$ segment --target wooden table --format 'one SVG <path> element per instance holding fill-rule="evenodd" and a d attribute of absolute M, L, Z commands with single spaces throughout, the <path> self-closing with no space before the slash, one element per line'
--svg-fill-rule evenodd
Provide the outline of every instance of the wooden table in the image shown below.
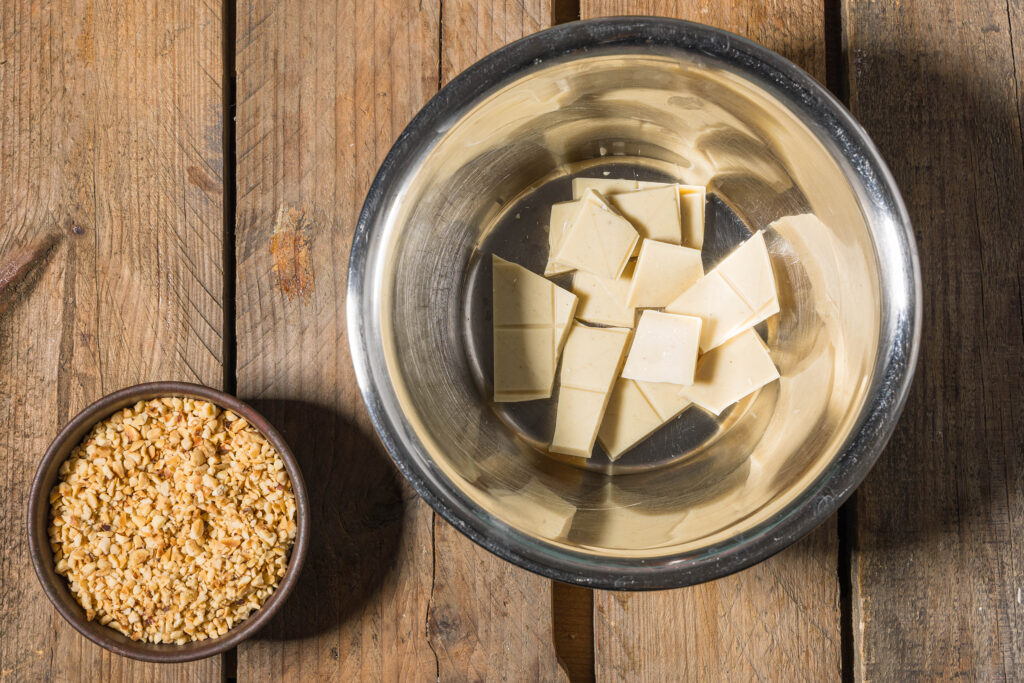
<path fill-rule="evenodd" d="M 1024 8 L 1020 0 L 916 1 L 509 0 L 235 1 L 8 0 L 0 9 L 0 256 L 23 261 L 23 277 L 0 300 L 0 680 L 435 680 L 805 680 L 1024 679 L 1024 413 L 1022 76 L 1014 60 L 1024 56 Z M 852 502 L 806 539 L 761 565 L 709 584 L 670 592 L 623 594 L 567 588 L 512 567 L 464 539 L 400 482 L 375 440 L 353 378 L 344 319 L 347 256 L 357 213 L 378 165 L 407 121 L 447 80 L 494 48 L 559 21 L 625 13 L 671 15 L 745 34 L 799 64 L 844 100 L 879 145 L 904 193 L 921 250 L 925 300 L 922 355 L 909 405 L 889 447 Z M 27 485 L 43 450 L 62 424 L 91 400 L 125 385 L 158 378 L 188 380 L 234 391 L 264 411 L 294 445 L 310 484 L 316 527 L 302 586 L 273 625 L 226 657 L 173 666 L 148 665 L 113 656 L 79 637 L 47 602 L 31 571 L 24 531 Z"/>

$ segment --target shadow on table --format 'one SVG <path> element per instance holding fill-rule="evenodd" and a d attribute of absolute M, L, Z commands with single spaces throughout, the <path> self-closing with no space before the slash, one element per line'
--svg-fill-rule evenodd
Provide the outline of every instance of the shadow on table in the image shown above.
<path fill-rule="evenodd" d="M 308 551 L 300 580 L 277 616 L 255 637 L 265 640 L 288 640 L 304 638 L 326 631 L 343 622 L 373 597 L 394 565 L 403 526 L 403 504 L 397 475 L 376 439 L 330 408 L 299 401 L 270 399 L 251 401 L 252 405 L 261 412 L 280 430 L 299 462 L 309 495 L 312 529 Z"/>
<path fill-rule="evenodd" d="M 874 567 L 898 568 L 905 580 L 927 580 L 927 567 L 952 549 L 960 564 L 994 577 L 1013 544 L 1012 514 L 1021 508 L 1021 467 L 1024 438 L 1024 410 L 1019 399 L 1024 388 L 1020 264 L 1024 251 L 1020 222 L 1024 207 L 1020 117 L 1009 57 L 998 58 L 998 26 L 989 44 L 932 49 L 889 35 L 875 39 L 877 50 L 865 50 L 854 58 L 862 81 L 852 107 L 889 163 L 906 202 L 921 257 L 923 312 L 920 357 L 907 405 L 890 442 L 857 497 L 858 544 Z"/>

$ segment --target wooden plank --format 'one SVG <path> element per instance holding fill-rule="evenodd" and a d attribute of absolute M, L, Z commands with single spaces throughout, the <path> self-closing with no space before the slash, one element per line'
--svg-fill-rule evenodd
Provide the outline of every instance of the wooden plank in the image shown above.
<path fill-rule="evenodd" d="M 438 88 L 439 2 L 279 2 L 264 0 L 240 6 L 237 21 L 237 308 L 239 396 L 253 401 L 283 432 L 302 464 L 313 510 L 313 536 L 301 583 L 280 616 L 259 638 L 238 648 L 238 680 L 423 680 L 436 678 L 438 665 L 426 637 L 426 619 L 433 569 L 432 510 L 400 481 L 378 443 L 360 397 L 349 356 L 343 305 L 350 245 L 359 209 L 375 172 L 400 130 Z"/>
<path fill-rule="evenodd" d="M 924 283 L 922 353 L 908 405 L 890 445 L 857 496 L 858 541 L 852 565 L 856 674 L 862 680 L 1024 680 L 1024 619 L 1020 593 L 1024 587 L 1024 552 L 1019 531 L 1024 527 L 1024 409 L 1019 398 L 1024 390 L 1021 261 L 1024 255 L 1020 218 L 1024 214 L 1020 77 L 1022 10 L 1019 2 L 852 2 L 846 8 L 850 62 L 850 104 L 890 164 L 907 203 L 919 245 Z"/>
<path fill-rule="evenodd" d="M 434 524 L 435 544 L 434 548 L 435 576 L 429 609 L 428 638 L 438 658 L 440 680 L 555 680 L 564 677 L 555 654 L 551 612 L 551 581 L 513 566 L 483 550 L 435 514 Z M 443 85 L 474 62 L 507 43 L 549 26 L 552 18 L 550 0 L 498 0 L 492 3 L 480 3 L 475 0 L 448 0 L 442 5 L 441 77 Z"/>
<path fill-rule="evenodd" d="M 46 3 L 25 0 L 0 4 L 0 178 L 0 255 L 41 238 L 56 240 L 52 250 L 37 259 L 0 317 L 0 494 L 5 502 L 0 517 L 0 680 L 217 680 L 221 659 L 157 667 L 111 655 L 77 635 L 47 602 L 31 570 L 24 534 L 24 501 L 40 455 L 62 424 L 89 402 L 122 386 L 149 380 L 182 379 L 218 386 L 222 381 L 222 159 L 221 26 L 219 14 L 202 3 L 124 3 L 107 0 Z"/>
<path fill-rule="evenodd" d="M 287 8 L 260 2 L 241 13 L 238 20 L 238 381 L 240 396 L 251 398 L 282 428 L 302 460 L 311 489 L 316 530 L 301 589 L 262 640 L 239 648 L 239 679 L 262 674 L 377 680 L 420 678 L 550 677 L 557 669 L 551 647 L 548 582 L 508 566 L 471 543 L 434 516 L 385 463 L 361 403 L 350 365 L 342 306 L 348 253 L 357 213 L 375 170 L 400 130 L 439 85 L 438 33 L 461 38 L 441 42 L 443 81 L 494 47 L 542 26 L 551 10 L 539 2 L 476 8 L 473 3 L 445 3 L 443 20 L 437 3 L 416 4 L 394 1 L 365 6 L 293 4 Z"/>
<path fill-rule="evenodd" d="M 770 560 L 738 574 L 708 584 L 667 592 L 627 594 L 598 591 L 595 595 L 595 666 L 598 680 L 819 680 L 838 678 L 841 669 L 837 531 L 834 517 L 806 538 Z M 630 14 L 671 16 L 717 26 L 747 36 L 797 63 L 822 82 L 825 77 L 824 15 L 821 3 L 762 0 L 751 3 L 726 3 L 655 0 L 581 0 L 582 18 Z"/>
<path fill-rule="evenodd" d="M 804 69 L 821 82 L 825 82 L 825 50 L 824 3 L 807 0 L 756 0 L 752 2 L 718 2 L 714 0 L 580 0 L 581 19 L 603 16 L 660 16 L 678 18 L 705 24 L 731 31 L 755 41 L 777 52 Z"/>
<path fill-rule="evenodd" d="M 443 86 L 465 69 L 488 54 L 513 41 L 551 26 L 553 18 L 552 0 L 491 0 L 487 2 L 475 2 L 471 0 L 453 0 L 444 3 L 442 13 L 441 74 Z"/>

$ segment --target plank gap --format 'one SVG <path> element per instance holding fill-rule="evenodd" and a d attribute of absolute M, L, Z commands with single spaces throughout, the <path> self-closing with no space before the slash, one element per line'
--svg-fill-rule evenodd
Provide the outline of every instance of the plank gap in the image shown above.
<path fill-rule="evenodd" d="M 826 87 L 849 108 L 849 80 L 845 30 L 843 18 L 845 0 L 824 0 L 824 22 Z"/>
<path fill-rule="evenodd" d="M 222 91 L 223 197 L 223 294 L 222 298 L 223 324 L 223 391 L 234 395 L 237 389 L 236 336 L 236 225 L 237 190 L 236 179 L 236 135 L 235 116 L 237 96 L 235 63 L 237 0 L 224 0 L 222 12 L 222 56 L 223 70 L 221 87 Z"/>
<path fill-rule="evenodd" d="M 235 56 L 237 39 L 236 32 L 237 0 L 224 0 L 222 7 L 222 135 L 223 157 L 222 177 L 223 182 L 222 306 L 223 318 L 222 335 L 223 391 L 234 395 L 237 390 L 236 335 L 236 268 L 235 221 L 237 202 L 236 169 L 236 130 L 235 121 L 236 99 L 236 79 Z M 221 655 L 221 678 L 224 683 L 235 683 L 237 679 L 238 650 L 235 646 Z"/>
<path fill-rule="evenodd" d="M 582 587 L 552 581 L 552 632 L 556 654 L 571 683 L 595 681 L 593 610 L 594 606 L 593 591 Z"/>
<path fill-rule="evenodd" d="M 838 511 L 838 559 L 837 566 L 839 587 L 840 609 L 841 680 L 845 683 L 852 683 L 855 679 L 855 652 L 853 618 L 853 587 L 852 562 L 854 549 L 856 545 L 856 491 Z"/>
<path fill-rule="evenodd" d="M 445 86 L 444 73 L 444 25 L 445 9 L 444 0 L 438 0 L 437 48 L 437 90 L 439 91 Z M 431 522 L 436 523 L 436 514 Z"/>
<path fill-rule="evenodd" d="M 581 587 L 552 581 L 551 599 L 552 603 L 552 631 L 555 653 L 571 683 L 595 681 L 595 669 L 593 614 L 594 605 L 593 590 Z M 580 20 L 580 0 L 551 0 L 552 26 Z"/>
<path fill-rule="evenodd" d="M 436 512 L 431 511 L 430 534 L 431 560 L 430 590 L 427 604 L 426 617 L 424 621 L 424 633 L 425 641 L 433 657 L 435 670 L 435 680 L 441 681 L 441 667 L 439 655 L 431 640 L 430 633 L 430 622 L 434 607 L 435 590 L 437 583 L 437 543 L 436 530 L 438 521 Z"/>
<path fill-rule="evenodd" d="M 237 679 L 237 646 L 225 652 L 221 656 L 222 683 L 236 683 Z"/>
<path fill-rule="evenodd" d="M 840 660 L 841 680 L 845 683 L 852 683 L 855 679 L 855 657 L 852 566 L 854 549 L 856 545 L 856 492 L 839 510 L 837 516 L 838 548 L 837 564 L 840 614 Z M 849 78 L 847 44 L 844 17 L 846 0 L 824 0 L 825 85 L 845 106 L 849 107 Z"/>
<path fill-rule="evenodd" d="M 556 25 L 579 20 L 581 16 L 580 0 L 552 0 L 552 25 Z"/>

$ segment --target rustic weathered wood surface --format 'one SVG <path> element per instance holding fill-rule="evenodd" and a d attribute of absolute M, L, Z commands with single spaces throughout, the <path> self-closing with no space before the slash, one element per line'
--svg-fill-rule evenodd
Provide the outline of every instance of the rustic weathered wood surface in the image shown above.
<path fill-rule="evenodd" d="M 550 582 L 503 561 L 473 543 L 435 514 L 434 519 L 434 577 L 426 630 L 438 661 L 437 673 L 441 680 L 534 680 L 553 681 L 565 679 L 555 654 L 552 631 Z M 442 86 L 471 64 L 501 46 L 551 25 L 552 9 L 549 0 L 502 0 L 484 4 L 474 0 L 444 0 L 441 5 L 440 74 Z"/>
<path fill-rule="evenodd" d="M 857 674 L 867 680 L 1024 680 L 1024 406 L 1024 337 L 1022 333 L 1024 175 L 1022 171 L 1021 84 L 1020 64 L 1024 10 L 1019 2 L 901 3 L 849 2 L 846 21 L 850 54 L 850 104 L 888 160 L 906 200 L 920 249 L 924 287 L 924 321 L 922 354 L 911 398 L 888 450 L 857 495 L 857 545 L 853 575 Z"/>
<path fill-rule="evenodd" d="M 475 2 L 415 3 L 388 1 L 366 6 L 256 3 L 238 16 L 238 212 L 238 394 L 252 399 L 283 429 L 302 461 L 313 497 L 317 532 L 301 591 L 290 611 L 258 640 L 239 649 L 238 678 L 271 672 L 342 679 L 483 679 L 498 672 L 511 679 L 553 680 L 559 675 L 550 628 L 549 582 L 498 560 L 454 531 L 395 477 L 376 441 L 358 393 L 348 354 L 343 301 L 349 248 L 359 209 L 378 165 L 409 119 L 443 83 L 494 48 L 549 25 L 551 7 L 540 1 L 479 6 Z"/>
<path fill-rule="evenodd" d="M 432 579 L 431 510 L 399 483 L 376 441 L 362 406 L 349 359 L 343 308 L 348 254 L 357 214 L 377 167 L 401 129 L 437 88 L 439 3 L 280 3 L 267 1 L 238 6 L 236 52 L 237 88 L 237 212 L 236 216 L 238 391 L 280 426 L 299 459 L 309 486 L 315 533 L 295 603 L 256 640 L 238 648 L 238 679 L 415 680 L 436 672 L 436 660 L 424 635 Z"/>
<path fill-rule="evenodd" d="M 14 1 L 0 7 L 0 362 L 0 680 L 114 680 L 539 680 L 635 680 L 1024 679 L 1024 564 L 1019 536 L 1024 522 L 1024 362 L 1020 216 L 1024 215 L 1021 76 L 1023 6 L 1018 2 L 713 2 L 693 0 L 422 0 L 258 2 L 115 3 L 109 0 Z M 479 57 L 507 42 L 575 15 L 662 14 L 725 27 L 775 49 L 835 88 L 874 137 L 904 192 L 919 241 L 925 282 L 925 334 L 918 380 L 893 442 L 847 512 L 849 530 L 832 521 L 767 563 L 705 586 L 640 596 L 564 588 L 503 563 L 454 532 L 402 483 L 377 444 L 354 384 L 343 320 L 348 247 L 364 193 L 395 136 L 438 88 Z M 151 379 L 183 379 L 236 389 L 281 427 L 303 464 L 317 524 L 302 584 L 276 621 L 232 656 L 158 668 L 111 655 L 81 638 L 59 618 L 35 583 L 24 538 L 24 499 L 39 456 L 62 424 L 88 402 L 121 386 Z M 222 75 L 233 62 L 238 88 L 223 90 Z"/>
<path fill-rule="evenodd" d="M 743 572 L 708 584 L 679 590 L 635 595 L 602 591 L 595 593 L 594 651 L 596 675 L 602 681 L 712 680 L 718 678 L 734 680 L 829 680 L 839 676 L 841 668 L 841 633 L 838 573 L 837 527 L 834 517 L 802 541 L 769 560 Z M 669 16 L 701 22 L 744 35 L 784 55 L 824 83 L 825 77 L 824 13 L 820 2 L 784 2 L 773 0 L 734 4 L 685 0 L 581 0 L 581 15 L 585 18 L 631 14 Z"/>
<path fill-rule="evenodd" d="M 24 507 L 30 481 L 42 452 L 64 422 L 94 399 L 123 386 L 148 380 L 183 379 L 219 387 L 222 382 L 222 245 L 223 237 L 221 35 L 219 9 L 204 5 L 101 2 L 7 2 L 0 4 L 0 197 L 0 255 L 41 240 L 50 246 L 16 284 L 0 320 L 0 647 L 0 679 L 6 681 L 67 680 L 215 680 L 220 674 L 220 659 L 170 666 L 147 665 L 106 653 L 77 634 L 47 602 L 32 573 L 25 538 Z"/>

